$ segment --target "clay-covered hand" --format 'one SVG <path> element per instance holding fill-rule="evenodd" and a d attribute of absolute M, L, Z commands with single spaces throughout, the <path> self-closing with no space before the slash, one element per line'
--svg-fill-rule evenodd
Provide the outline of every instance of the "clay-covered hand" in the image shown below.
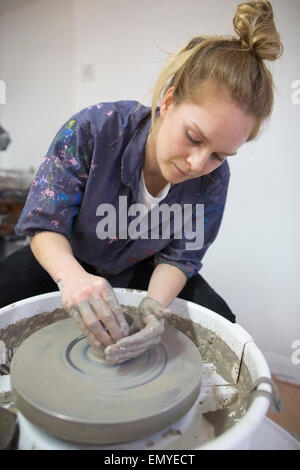
<path fill-rule="evenodd" d="M 138 356 L 154 345 L 160 343 L 162 335 L 164 331 L 164 319 L 170 317 L 172 313 L 169 309 L 165 308 L 153 298 L 146 296 L 141 302 L 139 306 L 139 317 L 136 322 L 140 331 L 130 336 L 121 339 L 114 344 L 105 348 L 105 353 L 107 361 L 111 364 L 118 364 Z"/>
<path fill-rule="evenodd" d="M 73 279 L 72 282 L 62 281 L 56 281 L 61 292 L 63 307 L 75 321 L 78 326 L 87 336 L 89 342 L 96 347 L 106 346 L 129 334 L 129 327 L 126 321 L 124 313 L 109 282 L 104 278 L 87 273 L 80 279 Z"/>

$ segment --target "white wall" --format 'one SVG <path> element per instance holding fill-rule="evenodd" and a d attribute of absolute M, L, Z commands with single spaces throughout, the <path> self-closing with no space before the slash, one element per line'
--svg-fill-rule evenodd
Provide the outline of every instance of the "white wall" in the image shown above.
<path fill-rule="evenodd" d="M 206 0 L 162 0 L 131 0 L 127 2 L 120 0 L 75 0 L 75 96 L 76 104 L 79 108 L 98 99 L 103 100 L 132 99 L 139 100 L 148 105 L 151 101 L 151 95 L 145 96 L 151 89 L 158 73 L 168 57 L 163 51 L 172 52 L 183 45 L 190 37 L 202 32 L 206 34 L 227 33 L 231 28 L 231 24 L 237 2 L 232 1 L 216 0 L 210 2 Z M 93 64 L 95 68 L 95 82 L 81 82 L 81 67 L 86 64 Z"/>
<path fill-rule="evenodd" d="M 296 365 L 291 362 L 292 342 L 296 339 L 300 339 L 300 290 L 298 285 L 300 278 L 300 252 L 298 246 L 300 224 L 299 209 L 300 202 L 299 191 L 300 157 L 299 144 L 300 106 L 292 103 L 292 82 L 300 78 L 299 46 L 300 0 L 272 1 L 278 29 L 285 47 L 284 56 L 271 65 L 277 90 L 273 115 L 265 130 L 257 141 L 243 147 L 237 156 L 230 160 L 232 178 L 228 201 L 221 234 L 214 247 L 207 255 L 203 273 L 212 284 L 222 293 L 238 316 L 239 321 L 255 339 L 256 343 L 262 348 L 273 367 L 274 372 L 295 377 L 300 381 L 300 364 Z"/>
<path fill-rule="evenodd" d="M 10 133 L 12 141 L 6 152 L 0 152 L 0 163 L 2 167 L 14 167 L 25 168 L 31 166 L 37 167 L 48 148 L 54 132 L 68 118 L 73 102 L 73 75 L 72 71 L 73 63 L 73 0 L 41 0 L 37 0 L 19 7 L 8 11 L 0 16 L 0 55 L 1 59 L 0 78 L 6 82 L 6 105 L 1 105 L 2 124 Z"/>
<path fill-rule="evenodd" d="M 38 0 L 0 17 L 0 78 L 7 82 L 7 104 L 2 107 L 2 121 L 12 135 L 13 143 L 2 158 L 2 166 L 37 166 L 59 126 L 75 111 L 95 102 L 122 99 L 135 99 L 150 104 L 150 98 L 144 98 L 166 58 L 162 50 L 173 51 L 194 34 L 233 34 L 232 19 L 239 0 L 153 0 L 149 2 L 144 0 L 53 0 Z M 285 48 L 285 56 L 271 65 L 277 89 L 273 116 L 259 140 L 243 147 L 237 156 L 230 159 L 232 178 L 223 224 L 217 240 L 204 259 L 203 276 L 226 300 L 237 316 L 238 321 L 253 337 L 266 354 L 275 372 L 300 380 L 300 365 L 293 365 L 291 361 L 293 340 L 300 339 L 300 298 L 298 286 L 300 258 L 298 246 L 299 220 L 299 191 L 297 186 L 299 171 L 299 145 L 298 141 L 300 106 L 291 102 L 291 83 L 300 78 L 299 48 L 300 0 L 272 0 L 276 20 Z M 89 77 L 83 81 L 83 70 L 87 65 Z"/>

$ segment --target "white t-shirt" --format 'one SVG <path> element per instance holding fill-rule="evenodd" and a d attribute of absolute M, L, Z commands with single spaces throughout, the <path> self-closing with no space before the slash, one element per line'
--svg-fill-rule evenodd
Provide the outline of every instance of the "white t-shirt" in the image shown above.
<path fill-rule="evenodd" d="M 171 183 L 169 183 L 158 193 L 156 197 L 153 197 L 148 191 L 146 187 L 144 178 L 143 169 L 141 172 L 141 176 L 139 186 L 138 203 L 143 204 L 146 206 L 148 212 L 156 205 L 162 200 L 166 197 L 171 187 Z"/>

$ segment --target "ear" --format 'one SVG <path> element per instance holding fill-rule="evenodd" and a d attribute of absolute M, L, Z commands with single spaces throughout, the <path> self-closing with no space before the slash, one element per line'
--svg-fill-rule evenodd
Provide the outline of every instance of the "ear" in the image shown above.
<path fill-rule="evenodd" d="M 165 117 L 164 116 L 168 110 L 173 108 L 174 107 L 173 102 L 174 87 L 170 87 L 165 94 L 161 102 L 160 109 L 160 113 L 161 117 Z"/>

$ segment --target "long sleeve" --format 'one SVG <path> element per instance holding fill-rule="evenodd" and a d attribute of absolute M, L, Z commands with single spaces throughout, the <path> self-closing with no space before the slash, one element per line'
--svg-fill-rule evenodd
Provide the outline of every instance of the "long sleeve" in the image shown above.
<path fill-rule="evenodd" d="M 78 213 L 89 171 L 93 150 L 93 137 L 90 131 L 89 122 L 81 119 L 79 123 L 75 117 L 68 121 L 59 131 L 50 146 L 49 150 L 44 158 L 32 184 L 26 203 L 16 227 L 16 233 L 21 234 L 33 235 L 44 230 L 57 232 L 71 238 L 73 221 Z"/>

